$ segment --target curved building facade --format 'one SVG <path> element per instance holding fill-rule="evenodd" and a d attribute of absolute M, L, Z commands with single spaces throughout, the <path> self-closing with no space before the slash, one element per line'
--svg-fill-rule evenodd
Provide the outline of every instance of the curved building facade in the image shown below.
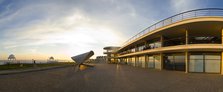
<path fill-rule="evenodd" d="M 128 40 L 122 47 L 117 50 L 118 56 L 119 59 L 127 64 L 132 66 L 152 69 L 184 71 L 185 73 L 191 72 L 210 73 L 214 73 L 223 74 L 223 9 L 208 8 L 210 9 L 201 9 L 184 12 L 170 17 L 159 22 L 147 28 L 141 32 L 137 34 Z"/>
<path fill-rule="evenodd" d="M 110 46 L 102 48 L 105 50 L 104 54 L 106 54 L 106 59 L 107 63 L 117 63 L 118 62 L 117 51 L 120 47 L 114 46 Z"/>

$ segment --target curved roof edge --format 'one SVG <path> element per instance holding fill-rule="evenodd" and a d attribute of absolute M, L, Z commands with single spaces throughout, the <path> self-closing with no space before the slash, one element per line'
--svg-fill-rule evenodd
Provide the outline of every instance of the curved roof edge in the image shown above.
<path fill-rule="evenodd" d="M 119 49 L 121 47 L 115 46 L 109 46 L 102 48 L 106 50 L 107 49 Z"/>
<path fill-rule="evenodd" d="M 129 39 L 125 42 L 122 44 L 125 45 L 130 42 L 150 32 L 152 32 L 152 31 L 165 26 L 172 24 L 176 22 L 177 22 L 187 19 L 200 17 L 209 16 L 219 16 L 223 17 L 223 14 L 222 15 L 221 12 L 223 13 L 223 10 L 222 8 L 202 8 L 204 9 L 199 9 L 191 10 L 176 14 L 172 16 L 157 22 L 154 24 L 141 31 Z"/>

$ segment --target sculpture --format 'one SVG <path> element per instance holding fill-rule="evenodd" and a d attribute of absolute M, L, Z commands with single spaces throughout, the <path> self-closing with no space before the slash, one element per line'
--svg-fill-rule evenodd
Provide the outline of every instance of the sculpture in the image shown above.
<path fill-rule="evenodd" d="M 82 64 L 92 56 L 94 55 L 94 52 L 93 51 L 89 51 L 91 52 L 87 52 L 76 56 L 71 57 L 71 59 L 75 61 L 78 65 Z"/>

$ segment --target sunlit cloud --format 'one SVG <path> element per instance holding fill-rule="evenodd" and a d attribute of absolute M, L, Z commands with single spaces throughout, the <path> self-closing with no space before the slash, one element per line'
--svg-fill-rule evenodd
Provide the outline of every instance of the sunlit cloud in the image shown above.
<path fill-rule="evenodd" d="M 122 35 L 114 30 L 113 28 L 108 25 L 102 24 L 97 24 L 97 21 L 89 18 L 85 15 L 80 13 L 81 12 L 75 12 L 75 13 L 65 16 L 57 18 L 57 20 L 45 20 L 43 21 L 38 23 L 34 23 L 33 25 L 26 26 L 19 28 L 11 29 L 11 31 L 5 33 L 4 35 L 9 38 L 6 41 L 2 43 L 5 49 L 9 49 L 23 47 L 28 47 L 44 45 L 49 46 L 55 46 L 58 44 L 63 44 L 67 46 L 60 50 L 66 51 L 63 54 L 73 55 L 82 53 L 89 50 L 93 50 L 97 51 L 98 49 L 97 48 L 103 49 L 103 46 L 110 45 L 119 45 L 122 41 Z M 31 48 L 29 53 L 37 53 L 37 48 Z"/>

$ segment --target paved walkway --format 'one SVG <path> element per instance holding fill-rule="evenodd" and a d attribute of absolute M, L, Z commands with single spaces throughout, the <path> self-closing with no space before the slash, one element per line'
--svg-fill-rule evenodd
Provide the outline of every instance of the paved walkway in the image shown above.
<path fill-rule="evenodd" d="M 223 92 L 223 76 L 216 74 L 186 74 L 182 72 L 170 71 L 166 71 L 152 70 L 133 67 L 125 65 L 103 64 L 96 64 L 95 67 L 87 69 L 83 71 L 75 72 L 73 67 L 60 68 L 51 70 L 32 72 L 18 74 L 4 75 L 0 75 L 0 92 Z"/>

